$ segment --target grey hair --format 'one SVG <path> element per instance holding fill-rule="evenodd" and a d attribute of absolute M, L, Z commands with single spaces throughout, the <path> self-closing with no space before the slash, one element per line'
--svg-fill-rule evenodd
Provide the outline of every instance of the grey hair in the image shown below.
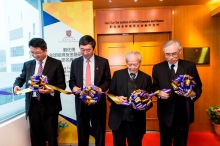
<path fill-rule="evenodd" d="M 165 48 L 174 43 L 175 43 L 179 51 L 182 49 L 180 48 L 182 48 L 180 43 L 178 42 L 180 41 L 175 40 L 171 40 L 169 41 L 164 45 L 163 50 L 164 52 L 165 50 Z"/>
<path fill-rule="evenodd" d="M 138 60 L 140 64 L 142 60 L 141 54 L 140 53 L 136 51 L 131 51 L 133 52 L 128 52 L 125 57 L 126 63 L 128 61 L 128 57 L 131 55 L 137 55 L 138 56 Z"/>

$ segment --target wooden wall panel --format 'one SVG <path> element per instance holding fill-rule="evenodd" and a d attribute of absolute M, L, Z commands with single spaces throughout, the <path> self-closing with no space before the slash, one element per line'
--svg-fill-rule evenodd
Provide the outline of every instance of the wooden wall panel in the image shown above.
<path fill-rule="evenodd" d="M 140 51 L 139 51 L 143 57 L 142 58 L 142 65 L 147 65 L 158 64 L 156 63 L 160 62 L 161 47 L 158 45 L 141 45 L 140 47 Z"/>
<path fill-rule="evenodd" d="M 213 131 L 211 123 L 207 117 L 206 109 L 210 106 L 220 105 L 220 91 L 218 86 L 220 82 L 220 79 L 216 76 L 219 76 L 220 72 L 220 62 L 219 58 L 220 54 L 220 17 L 211 17 L 210 13 L 211 11 L 207 5 L 195 5 L 191 6 L 180 6 L 174 7 L 174 39 L 179 40 L 183 47 L 195 47 L 210 46 L 210 65 L 197 65 L 198 71 L 203 84 L 203 92 L 201 96 L 195 103 L 195 121 L 190 127 L 190 131 L 199 132 Z"/>
<path fill-rule="evenodd" d="M 127 52 L 131 51 L 133 48 L 133 36 L 131 35 L 103 35 L 105 36 L 100 36 L 98 37 L 99 55 L 103 57 L 108 58 L 110 66 L 120 65 L 126 65 L 125 59 L 124 56 L 125 56 Z"/>
<path fill-rule="evenodd" d="M 113 65 L 126 65 L 126 62 L 124 57 L 121 56 L 125 56 L 127 52 L 131 51 L 132 49 L 133 44 L 131 43 L 106 43 L 104 44 L 100 44 L 100 47 L 103 49 L 100 49 L 100 55 L 106 58 L 110 58 L 107 60 L 109 60 L 109 64 L 112 66 Z"/>
<path fill-rule="evenodd" d="M 134 46 L 135 50 L 139 51 L 141 53 L 142 57 L 142 65 L 153 65 L 165 60 L 164 54 L 162 50 L 164 44 L 168 41 L 170 37 L 170 33 L 150 33 L 148 34 L 135 34 L 134 37 Z"/>
<path fill-rule="evenodd" d="M 152 109 L 148 110 L 146 114 L 147 118 L 146 117 L 147 123 L 147 130 L 150 131 L 148 130 L 153 131 L 158 131 L 159 129 L 159 122 L 157 116 L 157 109 L 156 111 L 157 107 L 157 97 L 153 97 L 152 99 L 153 103 L 153 105 Z"/>
<path fill-rule="evenodd" d="M 140 68 L 140 70 L 147 74 L 151 76 L 152 72 L 153 65 L 141 65 Z"/>

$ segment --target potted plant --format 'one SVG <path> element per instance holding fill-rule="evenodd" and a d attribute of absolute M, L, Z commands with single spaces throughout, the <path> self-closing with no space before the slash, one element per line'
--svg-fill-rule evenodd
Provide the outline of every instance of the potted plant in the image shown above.
<path fill-rule="evenodd" d="M 208 114 L 208 117 L 212 122 L 213 123 L 216 134 L 218 134 L 220 137 L 220 105 L 216 105 L 218 106 L 212 106 L 210 107 L 206 110 Z"/>

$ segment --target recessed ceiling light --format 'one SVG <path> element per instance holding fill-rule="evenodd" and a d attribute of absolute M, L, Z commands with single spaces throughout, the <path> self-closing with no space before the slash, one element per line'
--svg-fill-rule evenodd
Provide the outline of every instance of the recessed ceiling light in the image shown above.
<path fill-rule="evenodd" d="M 137 2 L 139 0 L 134 0 L 134 2 Z"/>
<path fill-rule="evenodd" d="M 158 1 L 162 1 L 164 0 L 160 0 Z"/>
<path fill-rule="evenodd" d="M 112 0 L 109 0 L 109 2 L 112 2 Z"/>

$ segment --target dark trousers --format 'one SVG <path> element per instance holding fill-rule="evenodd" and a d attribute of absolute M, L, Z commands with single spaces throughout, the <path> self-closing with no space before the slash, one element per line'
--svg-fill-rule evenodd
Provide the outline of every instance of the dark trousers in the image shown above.
<path fill-rule="evenodd" d="M 58 122 L 58 113 L 50 116 L 43 116 L 41 109 L 41 105 L 40 102 L 33 98 L 31 101 L 31 104 L 29 114 L 30 133 L 31 141 L 31 145 L 34 146 L 46 146 L 46 141 L 48 141 L 49 145 L 50 146 L 58 146 L 57 138 Z"/>
<path fill-rule="evenodd" d="M 121 125 L 120 125 L 119 129 L 111 131 L 113 132 L 113 138 L 114 146 L 126 146 L 126 137 L 127 139 L 128 146 L 141 146 L 143 135 L 141 135 L 137 132 L 137 128 L 136 127 L 135 122 L 122 121 Z"/>
<path fill-rule="evenodd" d="M 78 142 L 78 146 L 88 146 L 89 144 L 90 125 L 91 122 L 91 124 L 93 133 L 95 140 L 95 145 L 98 146 L 105 146 L 105 136 L 106 116 L 105 109 L 102 110 L 104 111 L 96 111 L 98 110 L 94 107 L 97 105 L 87 106 L 89 105 L 82 105 L 81 113 L 80 116 L 77 116 L 77 124 Z"/>
<path fill-rule="evenodd" d="M 179 121 L 178 123 L 175 119 L 170 127 L 169 127 L 165 125 L 161 122 L 159 122 L 160 132 L 160 146 L 172 146 L 172 142 L 173 144 L 173 146 L 187 146 L 187 140 L 188 136 L 189 126 L 183 126 L 179 125 Z"/>

